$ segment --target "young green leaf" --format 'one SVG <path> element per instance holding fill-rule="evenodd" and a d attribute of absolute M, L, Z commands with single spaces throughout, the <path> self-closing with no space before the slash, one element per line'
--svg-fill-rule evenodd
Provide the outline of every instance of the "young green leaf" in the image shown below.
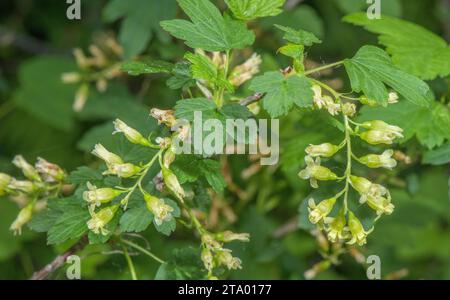
<path fill-rule="evenodd" d="M 409 22 L 391 17 L 384 16 L 380 19 L 372 20 L 368 19 L 365 13 L 355 13 L 345 17 L 344 21 L 361 26 L 374 33 L 380 34 L 379 41 L 381 44 L 387 47 L 387 51 L 392 57 L 393 63 L 405 71 L 425 80 L 431 80 L 439 76 L 444 77 L 450 74 L 450 45 L 447 44 L 444 39 L 420 26 Z"/>
<path fill-rule="evenodd" d="M 235 20 L 227 16 L 223 17 L 218 9 L 208 0 L 178 0 L 179 4 L 192 21 L 180 20 L 161 21 L 161 26 L 167 31 L 175 37 L 184 40 L 187 45 L 192 48 L 200 48 L 209 51 L 224 51 L 234 49 L 241 49 L 251 45 L 254 41 L 255 36 L 252 32 L 248 30 L 244 22 Z"/>
<path fill-rule="evenodd" d="M 279 72 L 268 72 L 263 75 L 255 78 L 250 85 L 250 89 L 256 92 L 268 93 L 263 100 L 263 106 L 269 113 L 271 117 L 275 118 L 288 113 L 293 108 L 294 104 L 300 107 L 309 107 L 312 105 L 313 97 L 310 80 L 305 77 L 294 75 L 286 78 Z"/>
<path fill-rule="evenodd" d="M 388 104 L 388 92 L 386 85 L 392 88 L 402 95 L 407 100 L 417 105 L 424 106 L 428 106 L 432 100 L 432 95 L 429 87 L 426 83 L 414 76 L 404 72 L 394 66 L 390 58 L 386 52 L 379 48 L 372 46 L 363 46 L 352 59 L 347 59 L 344 63 L 351 82 L 352 89 L 356 92 L 363 92 L 369 98 L 384 106 Z"/>
<path fill-rule="evenodd" d="M 176 280 L 197 279 L 204 278 L 206 275 L 204 271 L 203 265 L 200 259 L 200 254 L 198 249 L 191 247 L 187 247 L 180 249 L 175 249 L 171 254 L 167 262 L 160 266 L 155 277 L 155 280 Z"/>
<path fill-rule="evenodd" d="M 225 0 L 226 3 L 236 18 L 241 20 L 248 21 L 258 18 L 271 16 L 275 16 L 281 13 L 285 0 Z"/>
<path fill-rule="evenodd" d="M 296 30 L 292 28 L 280 25 L 275 25 L 275 27 L 285 32 L 283 38 L 288 41 L 294 44 L 307 46 L 311 46 L 316 43 L 320 43 L 323 42 L 314 35 L 314 34 L 301 29 L 297 30 Z"/>
<path fill-rule="evenodd" d="M 187 99 L 178 101 L 175 106 L 175 116 L 180 119 L 184 119 L 190 121 L 194 121 L 194 112 L 203 112 L 203 119 L 204 119 L 210 116 L 213 117 L 216 115 L 215 111 L 217 107 L 213 101 L 205 98 L 194 98 L 192 99 Z"/>

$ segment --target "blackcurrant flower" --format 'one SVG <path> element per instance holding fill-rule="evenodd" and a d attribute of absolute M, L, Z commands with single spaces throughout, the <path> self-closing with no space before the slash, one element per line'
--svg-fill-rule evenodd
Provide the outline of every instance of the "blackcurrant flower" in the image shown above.
<path fill-rule="evenodd" d="M 332 198 L 321 201 L 320 203 L 316 205 L 313 198 L 309 198 L 308 203 L 309 219 L 311 223 L 316 224 L 328 216 L 328 214 L 332 211 L 337 199 L 336 198 Z"/>
<path fill-rule="evenodd" d="M 318 188 L 317 180 L 322 181 L 337 180 L 338 176 L 329 169 L 320 165 L 320 157 L 317 157 L 315 161 L 311 156 L 306 156 L 305 159 L 306 165 L 307 165 L 305 169 L 299 172 L 298 176 L 301 178 L 306 180 L 309 179 L 310 183 L 313 188 Z"/>

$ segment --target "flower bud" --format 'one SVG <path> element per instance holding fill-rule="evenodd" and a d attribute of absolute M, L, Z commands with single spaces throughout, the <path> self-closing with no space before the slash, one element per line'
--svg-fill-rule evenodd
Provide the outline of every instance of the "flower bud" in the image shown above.
<path fill-rule="evenodd" d="M 156 108 L 152 108 L 154 109 L 151 109 L 150 115 L 154 118 L 158 120 L 158 124 L 163 124 L 171 128 L 171 127 L 175 125 L 176 120 L 174 116 L 174 111 L 172 110 L 161 110 Z"/>
<path fill-rule="evenodd" d="M 370 130 L 360 134 L 360 138 L 368 143 L 372 145 L 376 145 L 383 144 L 391 145 L 396 137 L 395 133 L 384 131 L 374 130 Z"/>
<path fill-rule="evenodd" d="M 32 217 L 33 211 L 33 205 L 34 204 L 30 203 L 22 209 L 21 210 L 18 215 L 14 221 L 9 228 L 14 232 L 15 236 L 16 234 L 21 235 L 22 231 L 22 227 L 30 221 Z"/>
<path fill-rule="evenodd" d="M 357 191 L 361 194 L 366 194 L 369 192 L 371 185 L 372 187 L 372 182 L 366 179 L 366 178 L 354 176 L 350 176 L 350 182 L 354 189 Z"/>
<path fill-rule="evenodd" d="M 233 241 L 238 240 L 244 242 L 249 242 L 250 235 L 247 233 L 235 233 L 231 231 L 227 231 L 223 232 L 216 234 L 216 239 L 219 241 L 227 243 Z"/>
<path fill-rule="evenodd" d="M 123 191 L 111 188 L 101 188 L 99 189 L 92 185 L 88 182 L 87 186 L 88 184 L 89 191 L 85 191 L 83 194 L 83 199 L 94 206 L 100 206 L 103 204 L 111 202 L 112 200 L 123 193 Z"/>
<path fill-rule="evenodd" d="M 182 201 L 185 196 L 185 192 L 181 186 L 175 174 L 169 169 L 163 166 L 162 167 L 162 173 L 165 185 L 178 199 Z"/>
<path fill-rule="evenodd" d="M 320 221 L 324 219 L 333 209 L 334 205 L 336 201 L 336 198 L 332 198 L 325 200 L 321 201 L 318 205 L 316 205 L 313 198 L 310 198 L 308 202 L 309 219 L 312 224 L 316 224 Z"/>
<path fill-rule="evenodd" d="M 165 151 L 163 158 L 163 163 L 166 168 L 169 168 L 172 162 L 175 160 L 176 156 L 175 151 L 174 153 L 173 147 L 170 147 L 169 149 Z"/>
<path fill-rule="evenodd" d="M 89 92 L 89 85 L 85 83 L 81 85 L 76 92 L 75 96 L 75 100 L 73 105 L 73 109 L 75 112 L 79 112 L 82 111 L 85 105 L 88 98 Z"/>
<path fill-rule="evenodd" d="M 390 169 L 394 168 L 397 164 L 396 160 L 392 158 L 394 151 L 392 150 L 385 150 L 382 155 L 380 155 L 370 154 L 360 158 L 359 161 L 364 164 L 371 168 L 378 168 L 382 167 L 383 168 Z"/>
<path fill-rule="evenodd" d="M 37 191 L 38 188 L 33 182 L 29 181 L 22 181 L 12 178 L 7 188 L 9 189 L 17 192 L 21 192 L 27 194 L 32 194 Z"/>
<path fill-rule="evenodd" d="M 81 68 L 86 68 L 89 66 L 89 62 L 82 49 L 78 48 L 77 48 L 73 50 L 73 54 L 75 58 L 77 65 Z"/>
<path fill-rule="evenodd" d="M 80 81 L 82 78 L 80 73 L 74 72 L 70 72 L 66 73 L 63 73 L 61 77 L 62 82 L 66 84 L 76 83 Z"/>
<path fill-rule="evenodd" d="M 222 245 L 216 240 L 214 236 L 213 236 L 209 233 L 205 233 L 201 235 L 201 240 L 202 242 L 207 248 L 215 251 L 216 250 L 222 249 Z"/>
<path fill-rule="evenodd" d="M 134 176 L 138 174 L 142 169 L 139 167 L 130 163 L 126 163 L 122 164 L 116 164 L 110 165 L 108 170 L 103 174 L 108 174 L 115 175 L 121 178 L 129 178 Z"/>
<path fill-rule="evenodd" d="M 7 174 L 3 173 L 0 173 L 0 196 L 1 196 L 5 195 L 7 191 L 6 190 L 8 186 L 12 179 L 12 177 Z"/>
<path fill-rule="evenodd" d="M 339 147 L 335 145 L 328 143 L 323 143 L 325 144 L 315 145 L 309 145 L 305 150 L 308 155 L 312 157 L 316 157 L 320 156 L 325 157 L 332 157 L 338 150 L 339 152 Z"/>
<path fill-rule="evenodd" d="M 172 213 L 175 210 L 169 205 L 165 204 L 164 200 L 156 197 L 149 194 L 145 194 L 144 199 L 146 202 L 147 209 L 154 215 L 154 219 L 155 223 L 159 226 L 163 224 L 163 222 L 169 221 L 173 218 Z"/>
<path fill-rule="evenodd" d="M 26 161 L 22 155 L 19 155 L 15 156 L 12 162 L 15 166 L 22 170 L 22 172 L 26 178 L 27 178 L 33 181 L 41 181 L 41 179 L 39 175 L 37 170 L 30 164 Z"/>
<path fill-rule="evenodd" d="M 50 163 L 44 159 L 39 157 L 36 162 L 35 167 L 37 171 L 41 176 L 44 180 L 46 182 L 52 183 L 55 182 L 62 182 L 65 178 L 66 174 L 65 173 L 58 165 Z"/>
<path fill-rule="evenodd" d="M 372 232 L 373 228 L 366 232 L 362 224 L 358 218 L 352 213 L 354 212 L 349 211 L 349 223 L 348 221 L 350 231 L 352 236 L 351 240 L 346 243 L 351 245 L 356 243 L 360 246 L 364 245 L 367 241 L 366 239 L 368 235 Z"/>
<path fill-rule="evenodd" d="M 365 96 L 361 96 L 359 99 L 360 103 L 372 107 L 378 106 L 378 104 L 375 100 L 369 99 L 369 98 Z"/>
<path fill-rule="evenodd" d="M 130 127 L 125 123 L 119 119 L 115 119 L 114 124 L 115 130 L 113 134 L 118 133 L 123 133 L 125 136 L 131 143 L 146 146 L 150 146 L 150 142 L 145 138 L 136 130 Z"/>
<path fill-rule="evenodd" d="M 95 234 L 99 234 L 106 235 L 110 232 L 108 230 L 104 228 L 114 217 L 119 207 L 119 205 L 116 205 L 108 207 L 102 209 L 97 213 L 91 211 L 91 216 L 92 218 L 87 222 L 87 226 L 89 230 L 93 231 Z"/>
<path fill-rule="evenodd" d="M 110 152 L 102 145 L 100 144 L 96 144 L 94 149 L 92 152 L 92 154 L 105 161 L 105 163 L 109 165 L 118 164 L 123 164 L 123 160 L 117 155 Z"/>

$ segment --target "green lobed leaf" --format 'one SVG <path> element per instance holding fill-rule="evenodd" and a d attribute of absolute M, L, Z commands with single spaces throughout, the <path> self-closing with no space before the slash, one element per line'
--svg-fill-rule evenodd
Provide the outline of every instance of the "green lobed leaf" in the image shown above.
<path fill-rule="evenodd" d="M 247 21 L 262 17 L 275 16 L 281 13 L 285 0 L 226 0 L 225 2 L 232 12 L 234 16 L 238 19 Z"/>
<path fill-rule="evenodd" d="M 155 280 L 178 280 L 197 279 L 204 278 L 206 275 L 204 271 L 203 265 L 200 259 L 200 254 L 198 249 L 191 247 L 185 247 L 187 248 L 177 249 L 173 250 L 167 262 L 160 266 L 155 277 Z"/>
<path fill-rule="evenodd" d="M 380 34 L 379 42 L 387 48 L 387 52 L 391 55 L 393 63 L 405 71 L 425 80 L 431 80 L 439 76 L 444 77 L 450 75 L 450 46 L 442 38 L 430 31 L 418 25 L 396 18 L 384 16 L 380 19 L 371 20 L 367 18 L 366 13 L 355 13 L 345 17 L 344 21 L 363 27 L 372 32 Z"/>
<path fill-rule="evenodd" d="M 443 145 L 437 149 L 426 152 L 425 153 L 422 162 L 426 164 L 439 165 L 447 164 L 450 163 L 450 142 L 448 142 Z"/>
<path fill-rule="evenodd" d="M 62 215 L 58 218 L 53 226 L 48 230 L 47 243 L 48 245 L 56 244 L 60 244 L 70 239 L 80 238 L 88 229 L 86 223 L 90 218 L 89 212 L 86 207 L 82 207 L 78 200 L 74 198 L 69 198 L 73 203 L 64 207 L 64 211 Z"/>
<path fill-rule="evenodd" d="M 386 52 L 381 49 L 374 46 L 363 46 L 352 59 L 347 59 L 344 63 L 351 82 L 352 89 L 356 92 L 363 92 L 369 98 L 384 106 L 388 104 L 388 92 L 386 85 L 392 88 L 403 96 L 407 100 L 417 105 L 424 106 L 428 106 L 432 100 L 431 90 L 427 84 L 418 78 L 403 71 L 394 66 L 390 58 Z"/>
<path fill-rule="evenodd" d="M 92 183 L 104 180 L 102 174 L 98 170 L 94 170 L 88 167 L 83 166 L 78 168 L 74 171 L 70 173 L 67 179 L 68 182 L 74 184 L 83 184 L 87 182 L 92 182 Z"/>
<path fill-rule="evenodd" d="M 144 231 L 151 224 L 153 220 L 153 216 L 147 208 L 144 203 L 142 205 L 128 209 L 122 216 L 120 220 L 120 228 L 122 232 L 134 232 L 138 233 Z"/>
<path fill-rule="evenodd" d="M 268 111 L 272 118 L 275 118 L 286 114 L 293 108 L 294 104 L 299 107 L 309 107 L 312 105 L 313 97 L 313 93 L 310 81 L 306 77 L 294 75 L 286 78 L 279 72 L 268 72 L 261 76 L 254 78 L 249 88 L 253 91 L 258 92 L 267 93 L 263 100 L 263 107 Z"/>
<path fill-rule="evenodd" d="M 184 40 L 187 45 L 192 48 L 200 48 L 209 51 L 224 51 L 234 49 L 241 49 L 253 44 L 255 37 L 253 33 L 247 29 L 246 24 L 241 21 L 234 20 L 228 16 L 223 17 L 218 9 L 208 0 L 177 0 L 183 10 L 190 18 L 192 22 L 179 19 L 161 22 L 161 26 L 167 31 L 175 37 Z"/>
<path fill-rule="evenodd" d="M 175 106 L 175 116 L 180 119 L 184 119 L 190 121 L 194 121 L 194 112 L 203 112 L 203 119 L 205 119 L 213 114 L 214 115 L 217 107 L 213 101 L 205 98 L 193 98 L 191 99 L 186 99 L 178 101 Z"/>

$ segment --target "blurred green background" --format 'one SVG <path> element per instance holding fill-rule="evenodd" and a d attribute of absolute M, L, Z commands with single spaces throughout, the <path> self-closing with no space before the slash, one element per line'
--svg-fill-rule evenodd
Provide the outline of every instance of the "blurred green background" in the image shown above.
<path fill-rule="evenodd" d="M 131 78 L 125 75 L 111 81 L 103 94 L 91 87 L 86 108 L 80 113 L 74 113 L 72 106 L 77 86 L 62 84 L 61 73 L 78 70 L 71 52 L 73 48 L 87 49 L 102 32 L 117 38 L 124 49 L 125 60 L 139 54 L 170 61 L 179 61 L 187 49 L 160 29 L 157 22 L 181 15 L 174 0 L 128 0 L 127 8 L 119 12 L 106 9 L 112 0 L 81 0 L 82 9 L 81 20 L 67 20 L 65 1 L 45 0 L 1 0 L 0 5 L 0 171 L 17 174 L 10 162 L 15 154 L 22 154 L 31 161 L 40 156 L 59 164 L 69 172 L 78 166 L 96 164 L 89 152 L 97 141 L 109 143 L 112 119 L 119 117 L 132 124 L 145 124 L 148 130 L 157 126 L 148 116 L 149 107 L 170 108 L 180 97 L 179 93 L 166 87 L 166 77 L 157 75 Z M 296 213 L 304 211 L 303 201 L 310 192 L 308 185 L 297 178 L 303 159 L 302 150 L 309 142 L 338 134 L 331 126 L 310 115 L 292 115 L 282 120 L 281 144 L 283 151 L 280 167 L 264 168 L 249 176 L 241 176 L 252 164 L 242 157 L 230 157 L 233 177 L 237 186 L 247 194 L 244 201 L 231 192 L 225 194 L 224 201 L 233 208 L 237 220 L 231 220 L 221 215 L 216 228 L 231 227 L 251 234 L 253 241 L 243 247 L 236 245 L 236 252 L 243 261 L 244 268 L 229 275 L 235 279 L 303 279 L 305 271 L 321 260 L 316 240 L 308 231 L 312 228 Z M 449 165 L 433 166 L 420 163 L 420 157 L 426 150 L 412 139 L 401 149 L 414 159 L 412 163 L 389 175 L 396 210 L 393 215 L 381 219 L 365 247 L 359 250 L 362 255 L 379 255 L 382 263 L 382 275 L 387 278 L 428 279 L 450 279 L 450 228 Z M 307 58 L 316 63 L 328 63 L 352 56 L 363 44 L 377 44 L 376 35 L 340 21 L 348 13 L 366 9 L 365 0 L 309 0 L 289 2 L 284 14 L 250 23 L 258 36 L 253 50 L 263 56 L 263 71 L 285 67 L 289 61 L 274 54 L 282 42 L 280 33 L 274 30 L 273 23 L 311 31 L 322 39 L 323 43 L 311 49 Z M 53 259 L 64 247 L 48 247 L 45 236 L 26 231 L 20 236 L 13 236 L 8 229 L 18 212 L 17 205 L 5 198 L 0 198 L 0 279 L 24 279 Z M 414 22 L 450 41 L 450 15 L 449 0 L 383 0 L 383 13 Z M 123 256 L 108 245 L 86 247 L 82 254 L 82 279 L 130 279 Z M 198 244 L 189 232 L 179 229 L 168 239 L 151 230 L 143 234 L 154 252 L 163 256 L 175 247 Z M 320 279 L 365 279 L 365 268 L 350 255 L 342 255 L 340 263 L 316 275 Z M 146 257 L 133 257 L 140 279 L 152 279 L 158 266 Z M 449 78 L 429 82 L 438 97 L 448 104 Z M 56 279 L 64 277 L 64 268 L 49 276 Z M 224 2 L 216 1 L 220 7 L 225 8 Z"/>

